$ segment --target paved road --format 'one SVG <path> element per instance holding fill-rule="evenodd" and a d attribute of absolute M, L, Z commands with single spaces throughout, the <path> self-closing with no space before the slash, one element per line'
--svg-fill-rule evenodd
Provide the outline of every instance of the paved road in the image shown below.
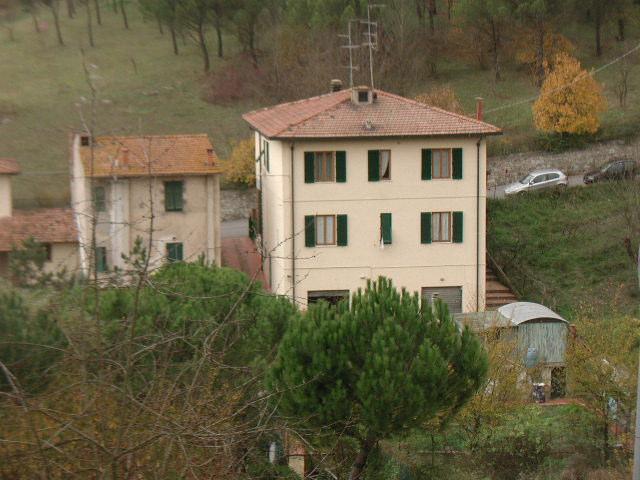
<path fill-rule="evenodd" d="M 493 199 L 500 198 L 505 198 L 505 190 L 508 185 L 501 185 L 496 187 L 490 188 L 488 193 L 488 197 Z M 583 179 L 583 175 L 576 175 L 574 176 L 569 176 L 569 187 L 578 186 L 584 186 Z"/>
<path fill-rule="evenodd" d="M 248 219 L 244 218 L 242 219 L 226 221 L 221 223 L 221 234 L 222 238 L 248 237 Z"/>

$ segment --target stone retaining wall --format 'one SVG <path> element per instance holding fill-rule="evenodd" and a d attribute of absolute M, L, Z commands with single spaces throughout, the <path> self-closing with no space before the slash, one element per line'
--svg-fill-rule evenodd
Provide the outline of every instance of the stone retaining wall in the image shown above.
<path fill-rule="evenodd" d="M 588 148 L 580 150 L 573 150 L 560 153 L 534 152 L 521 153 L 498 157 L 489 157 L 489 171 L 488 186 L 502 185 L 516 181 L 533 170 L 544 168 L 557 168 L 569 175 L 581 175 L 615 158 L 620 157 L 632 158 L 640 163 L 640 138 L 629 142 L 618 140 L 593 145 Z"/>
<path fill-rule="evenodd" d="M 253 189 L 222 189 L 220 193 L 222 210 L 221 215 L 221 220 L 224 221 L 234 220 L 249 217 L 251 210 L 257 206 L 257 190 Z"/>

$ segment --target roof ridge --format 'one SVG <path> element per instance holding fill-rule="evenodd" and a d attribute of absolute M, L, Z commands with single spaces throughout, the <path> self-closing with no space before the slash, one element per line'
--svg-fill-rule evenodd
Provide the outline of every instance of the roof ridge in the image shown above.
<path fill-rule="evenodd" d="M 376 92 L 393 98 L 425 108 L 435 110 L 448 115 L 467 120 L 482 126 L 486 126 L 496 130 L 497 131 L 501 129 L 493 125 L 466 115 L 461 114 L 456 112 L 449 111 L 445 109 L 435 106 L 429 105 L 419 101 L 381 90 L 376 90 Z"/>
<path fill-rule="evenodd" d="M 348 96 L 337 101 L 323 109 L 307 116 L 308 117 L 303 118 L 296 122 L 288 124 L 286 127 L 278 131 L 276 134 L 277 136 L 286 130 L 296 126 L 300 125 L 317 116 L 322 113 L 325 113 L 336 107 L 344 102 L 349 100 Z M 331 93 L 337 93 L 336 91 Z"/>
<path fill-rule="evenodd" d="M 195 134 L 160 134 L 138 135 L 100 135 L 95 137 L 96 140 L 103 139 L 133 139 L 156 138 L 178 138 L 201 137 L 208 137 L 208 133 L 201 133 Z"/>
<path fill-rule="evenodd" d="M 343 89 L 336 92 L 328 92 L 326 93 L 288 102 L 281 103 L 276 105 L 267 106 L 252 110 L 243 114 L 243 117 L 252 115 L 257 113 L 276 108 L 298 104 L 308 102 L 333 95 L 337 95 L 343 92 L 347 91 L 347 89 Z"/>

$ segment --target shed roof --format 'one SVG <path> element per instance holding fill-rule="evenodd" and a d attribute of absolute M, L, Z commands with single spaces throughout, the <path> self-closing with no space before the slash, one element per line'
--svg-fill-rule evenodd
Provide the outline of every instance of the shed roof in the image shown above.
<path fill-rule="evenodd" d="M 14 246 L 19 246 L 25 240 L 31 237 L 42 243 L 78 243 L 78 238 L 76 225 L 72 208 L 49 208 L 48 209 L 26 210 L 15 210 L 12 216 L 0 218 L 0 251 L 11 251 Z"/>
<path fill-rule="evenodd" d="M 20 173 L 20 167 L 16 160 L 11 158 L 0 158 L 0 174 L 16 174 Z"/>
<path fill-rule="evenodd" d="M 518 325 L 527 322 L 537 320 L 550 320 L 568 323 L 566 320 L 550 309 L 543 305 L 531 302 L 515 302 L 497 308 L 499 313 L 510 321 L 512 325 Z"/>
<path fill-rule="evenodd" d="M 380 90 L 375 90 L 376 97 L 373 102 L 357 104 L 351 101 L 353 89 L 346 89 L 340 91 L 265 108 L 246 113 L 242 116 L 251 126 L 269 138 L 337 138 L 370 137 L 482 135 L 492 135 L 502 133 L 499 128 L 481 121 Z"/>

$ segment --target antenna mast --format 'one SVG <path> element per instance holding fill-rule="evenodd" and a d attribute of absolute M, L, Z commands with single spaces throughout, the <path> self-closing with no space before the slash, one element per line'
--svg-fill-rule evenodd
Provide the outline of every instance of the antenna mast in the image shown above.
<path fill-rule="evenodd" d="M 349 20 L 348 25 L 348 31 L 347 35 L 342 34 L 337 36 L 341 38 L 347 38 L 347 44 L 340 47 L 348 50 L 349 58 L 349 65 L 344 67 L 349 70 L 349 80 L 350 88 L 353 88 L 353 70 L 359 70 L 359 66 L 353 66 L 353 50 L 360 48 L 360 45 L 353 44 L 352 37 L 352 22 L 356 21 L 358 20 Z"/>
<path fill-rule="evenodd" d="M 369 48 L 370 83 L 372 91 L 374 88 L 374 84 L 373 51 L 378 49 L 378 22 L 371 22 L 371 10 L 374 8 L 381 8 L 385 6 L 381 4 L 374 4 L 368 3 L 367 8 L 367 20 L 361 20 L 360 23 L 367 25 L 367 30 L 364 34 L 366 38 L 366 42 L 361 45 Z"/>

